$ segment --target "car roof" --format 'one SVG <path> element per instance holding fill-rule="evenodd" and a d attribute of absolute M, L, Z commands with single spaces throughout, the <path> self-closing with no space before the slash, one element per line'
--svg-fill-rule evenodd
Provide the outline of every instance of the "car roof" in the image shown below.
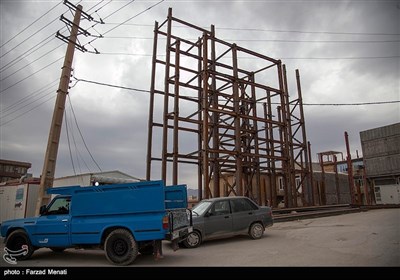
<path fill-rule="evenodd" d="M 200 200 L 203 201 L 207 201 L 211 202 L 216 201 L 228 199 L 232 200 L 235 199 L 239 199 L 243 198 L 248 199 L 250 198 L 243 196 L 231 196 L 227 197 L 217 197 L 206 199 Z"/>

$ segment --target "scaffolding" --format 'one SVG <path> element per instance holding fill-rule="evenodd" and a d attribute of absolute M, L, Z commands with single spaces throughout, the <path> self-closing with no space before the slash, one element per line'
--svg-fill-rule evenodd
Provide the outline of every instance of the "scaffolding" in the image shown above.
<path fill-rule="evenodd" d="M 161 24 L 155 23 L 149 110 L 146 179 L 150 181 L 153 176 L 177 185 L 179 176 L 197 175 L 198 196 L 199 200 L 212 197 L 239 195 L 247 196 L 261 205 L 270 205 L 277 206 L 277 187 L 283 187 L 286 207 L 296 207 L 300 198 L 303 205 L 313 205 L 310 177 L 309 153 L 307 144 L 301 94 L 299 73 L 296 69 L 298 98 L 290 102 L 285 67 L 281 61 L 222 40 L 216 37 L 214 26 L 207 30 L 172 16 L 172 9 L 169 9 L 167 19 Z M 160 174 L 154 176 L 156 169 Z"/>

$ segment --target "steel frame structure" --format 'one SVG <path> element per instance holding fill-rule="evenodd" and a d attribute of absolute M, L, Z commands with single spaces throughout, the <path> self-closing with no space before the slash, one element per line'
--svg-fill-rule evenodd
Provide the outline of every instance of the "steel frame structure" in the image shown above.
<path fill-rule="evenodd" d="M 197 174 L 198 199 L 234 195 L 245 195 L 262 205 L 272 204 L 277 207 L 276 195 L 278 175 L 282 179 L 285 195 L 285 207 L 297 206 L 297 197 L 302 197 L 307 206 L 312 204 L 309 176 L 308 153 L 302 104 L 299 75 L 296 70 L 299 99 L 289 101 L 285 67 L 281 61 L 216 38 L 214 26 L 207 30 L 172 16 L 172 9 L 169 9 L 167 19 L 161 24 L 155 21 L 149 111 L 146 179 L 150 180 L 157 169 L 162 180 L 178 184 L 178 174 Z M 198 39 L 187 39 L 188 35 L 192 38 L 195 33 Z M 296 186 L 296 176 L 300 178 Z"/>

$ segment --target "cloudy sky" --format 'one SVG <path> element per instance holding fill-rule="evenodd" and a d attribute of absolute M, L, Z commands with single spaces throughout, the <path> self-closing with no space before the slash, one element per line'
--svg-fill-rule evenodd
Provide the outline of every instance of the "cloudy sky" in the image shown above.
<path fill-rule="evenodd" d="M 145 178 L 149 94 L 131 89 L 150 90 L 152 42 L 154 23 L 165 21 L 170 6 L 175 17 L 207 29 L 215 25 L 217 37 L 282 61 L 287 66 L 288 80 L 295 83 L 295 69 L 300 70 L 307 136 L 312 146 L 313 161 L 317 153 L 332 150 L 346 153 L 344 131 L 348 131 L 353 158 L 362 154 L 359 133 L 365 130 L 400 122 L 400 1 L 317 1 L 201 1 L 93 0 L 70 2 L 82 5 L 84 11 L 96 20 L 102 19 L 105 24 L 81 20 L 81 26 L 89 31 L 92 37 L 79 36 L 80 43 L 85 46 L 87 52 L 76 51 L 73 66 L 74 72 L 68 99 L 58 155 L 56 177 L 91 172 L 118 170 L 140 178 Z M 62 1 L 0 0 L 1 45 L 0 94 L 0 158 L 32 163 L 31 173 L 38 178 L 41 173 L 66 44 L 55 37 L 57 30 L 66 35 L 68 31 L 65 24 L 59 20 L 61 14 L 72 21 L 74 15 Z M 178 180 L 194 188 L 194 180 L 188 175 Z M 193 39 L 197 36 L 188 29 L 184 35 Z M 111 87 L 100 84 L 116 85 Z M 95 38 L 101 34 L 104 38 Z"/>

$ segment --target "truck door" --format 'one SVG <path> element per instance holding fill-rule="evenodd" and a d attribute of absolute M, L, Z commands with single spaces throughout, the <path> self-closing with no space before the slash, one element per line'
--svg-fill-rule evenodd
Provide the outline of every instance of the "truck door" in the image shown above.
<path fill-rule="evenodd" d="M 38 218 L 36 226 L 35 238 L 36 238 L 38 243 L 45 247 L 68 247 L 70 244 L 70 210 L 70 206 L 71 198 L 68 196 L 63 196 L 59 197 L 56 197 L 51 203 L 45 212 Z"/>

